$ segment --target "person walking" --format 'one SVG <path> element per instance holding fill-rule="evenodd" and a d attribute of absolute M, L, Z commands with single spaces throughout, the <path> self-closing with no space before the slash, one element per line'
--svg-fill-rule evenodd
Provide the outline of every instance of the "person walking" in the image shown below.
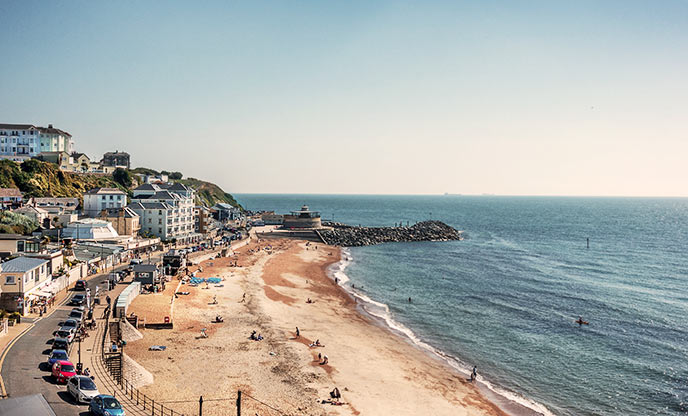
<path fill-rule="evenodd" d="M 300 331 L 298 327 L 296 327 L 296 338 L 299 338 L 300 336 Z"/>
<path fill-rule="evenodd" d="M 473 381 L 477 379 L 477 366 L 474 365 L 471 375 L 471 381 Z"/>

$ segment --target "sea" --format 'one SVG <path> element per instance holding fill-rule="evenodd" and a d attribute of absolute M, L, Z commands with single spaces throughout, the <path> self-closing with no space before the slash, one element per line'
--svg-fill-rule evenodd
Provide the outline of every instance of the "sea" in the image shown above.
<path fill-rule="evenodd" d="M 366 312 L 379 318 L 394 331 L 467 374 L 475 364 L 482 386 L 545 415 L 688 415 L 688 198 L 519 197 L 442 195 L 430 196 L 319 195 L 240 194 L 235 196 L 246 209 L 285 213 L 307 205 L 327 219 L 354 225 L 387 226 L 413 224 L 427 219 L 440 220 L 464 232 L 464 241 L 395 243 L 349 248 L 335 271 L 348 289 L 355 293 Z M 581 326 L 574 322 L 581 317 L 590 324 Z"/>

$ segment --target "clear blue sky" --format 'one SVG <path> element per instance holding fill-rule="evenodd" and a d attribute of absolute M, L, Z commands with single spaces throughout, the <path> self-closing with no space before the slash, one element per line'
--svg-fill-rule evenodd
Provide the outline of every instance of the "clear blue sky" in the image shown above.
<path fill-rule="evenodd" d="M 0 122 L 51 124 L 73 133 L 78 150 L 94 156 L 116 149 L 131 152 L 134 165 L 181 171 L 186 175 L 209 179 L 234 192 L 395 193 L 472 193 L 570 195 L 688 195 L 688 1 L 543 1 L 465 2 L 451 1 L 243 2 L 9 1 L 0 1 Z"/>

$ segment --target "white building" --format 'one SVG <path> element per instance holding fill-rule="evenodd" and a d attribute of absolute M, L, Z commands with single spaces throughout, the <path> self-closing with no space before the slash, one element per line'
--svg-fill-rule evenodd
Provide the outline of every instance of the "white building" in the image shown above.
<path fill-rule="evenodd" d="M 71 155 L 74 146 L 72 136 L 68 133 L 62 130 L 54 128 L 50 123 L 47 128 L 28 124 L 0 124 L 0 158 L 13 160 L 20 162 L 35 156 L 42 152 L 66 152 Z"/>
<path fill-rule="evenodd" d="M 195 191 L 181 183 L 172 184 L 167 183 L 159 185 L 151 184 L 145 184 L 134 189 L 132 202 L 129 208 L 136 212 L 141 218 L 141 233 L 149 233 L 167 241 L 175 239 L 179 242 L 188 242 L 196 240 L 200 237 L 195 231 L 194 216 L 194 205 Z"/>
<path fill-rule="evenodd" d="M 110 222 L 96 219 L 86 218 L 70 223 L 65 227 L 63 228 L 62 233 L 63 238 L 70 238 L 76 240 L 96 241 L 103 240 L 111 241 L 120 239 L 119 235 Z"/>
<path fill-rule="evenodd" d="M 1 290 L 0 303 L 0 307 L 6 310 L 13 311 L 17 311 L 23 314 L 27 312 L 26 308 L 30 303 L 32 297 L 46 295 L 40 292 L 41 288 L 49 283 L 48 260 L 21 256 L 1 264 L 0 267 L 0 286 Z"/>
<path fill-rule="evenodd" d="M 84 207 L 84 214 L 85 216 L 94 218 L 99 216 L 102 210 L 110 208 L 116 208 L 120 209 L 127 206 L 127 198 L 126 193 L 116 188 L 95 188 L 90 190 L 83 195 Z"/>

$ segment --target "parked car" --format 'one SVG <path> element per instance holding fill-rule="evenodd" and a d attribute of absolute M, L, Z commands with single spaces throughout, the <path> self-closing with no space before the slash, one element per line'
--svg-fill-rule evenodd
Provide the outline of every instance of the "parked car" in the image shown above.
<path fill-rule="evenodd" d="M 81 306 L 82 305 L 86 302 L 86 298 L 85 295 L 81 294 L 75 294 L 71 299 L 69 305 L 77 306 Z"/>
<path fill-rule="evenodd" d="M 58 360 L 53 364 L 52 369 L 52 376 L 57 383 L 64 383 L 70 378 L 76 375 L 75 366 L 69 361 L 62 360 Z"/>
<path fill-rule="evenodd" d="M 85 280 L 78 280 L 75 285 L 74 290 L 85 291 L 87 287 L 87 284 Z"/>
<path fill-rule="evenodd" d="M 75 375 L 68 380 L 67 385 L 67 390 L 74 398 L 79 403 L 87 403 L 100 394 L 95 384 L 91 378 L 83 375 Z"/>
<path fill-rule="evenodd" d="M 68 317 L 71 319 L 75 320 L 80 325 L 82 321 L 84 316 L 83 312 L 82 312 L 78 310 L 72 310 L 69 315 Z"/>
<path fill-rule="evenodd" d="M 143 260 L 142 259 L 134 258 L 130 260 L 130 265 L 135 265 L 142 264 Z"/>
<path fill-rule="evenodd" d="M 78 330 L 79 326 L 79 322 L 73 319 L 68 319 L 62 323 L 60 329 L 72 329 L 76 332 Z"/>
<path fill-rule="evenodd" d="M 66 350 L 60 349 L 54 349 L 50 354 L 48 357 L 47 362 L 51 367 L 51 369 L 53 364 L 58 361 L 69 361 L 69 358 L 67 353 Z"/>
<path fill-rule="evenodd" d="M 91 401 L 89 406 L 89 410 L 92 415 L 101 416 L 125 416 L 125 412 L 118 400 L 113 396 L 101 394 L 102 395 L 95 396 Z"/>
<path fill-rule="evenodd" d="M 67 329 L 59 329 L 53 333 L 53 334 L 57 340 L 57 338 L 67 339 L 68 342 L 73 342 L 75 334 L 74 331 Z"/>
<path fill-rule="evenodd" d="M 62 350 L 66 351 L 69 349 L 69 345 L 70 341 L 68 339 L 64 338 L 55 338 L 53 341 L 52 345 L 51 350 Z"/>

